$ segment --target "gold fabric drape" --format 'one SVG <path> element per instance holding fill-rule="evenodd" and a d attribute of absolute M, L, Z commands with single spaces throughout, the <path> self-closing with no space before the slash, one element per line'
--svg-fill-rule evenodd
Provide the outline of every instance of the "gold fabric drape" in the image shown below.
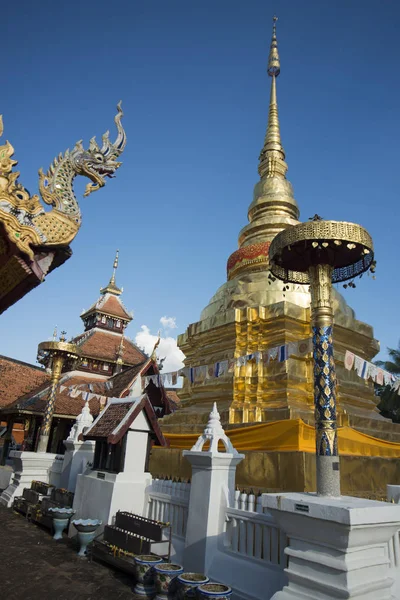
<path fill-rule="evenodd" d="M 300 420 L 286 420 L 232 429 L 226 431 L 233 445 L 239 452 L 246 451 L 291 452 L 295 451 L 315 453 L 315 428 Z M 387 458 L 400 458 L 400 444 L 384 440 L 367 435 L 348 427 L 338 428 L 339 453 L 343 455 L 362 456 L 375 456 Z M 171 448 L 182 449 L 190 449 L 198 439 L 199 434 L 174 434 L 164 433 L 165 437 L 169 442 Z"/>

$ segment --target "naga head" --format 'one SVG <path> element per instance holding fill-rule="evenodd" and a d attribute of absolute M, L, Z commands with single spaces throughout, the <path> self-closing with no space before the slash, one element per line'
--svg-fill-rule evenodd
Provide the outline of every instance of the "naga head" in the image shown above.
<path fill-rule="evenodd" d="M 92 182 L 87 185 L 83 196 L 87 196 L 105 185 L 105 177 L 111 178 L 122 163 L 116 160 L 124 150 L 126 143 L 126 135 L 121 123 L 121 119 L 123 115 L 120 102 L 117 107 L 118 112 L 115 118 L 115 122 L 117 129 L 117 138 L 113 144 L 109 139 L 109 132 L 107 131 L 102 137 L 102 145 L 100 149 L 94 137 L 90 140 L 89 149 L 85 150 L 81 141 L 77 142 L 70 154 L 70 159 L 77 174 L 88 177 Z"/>

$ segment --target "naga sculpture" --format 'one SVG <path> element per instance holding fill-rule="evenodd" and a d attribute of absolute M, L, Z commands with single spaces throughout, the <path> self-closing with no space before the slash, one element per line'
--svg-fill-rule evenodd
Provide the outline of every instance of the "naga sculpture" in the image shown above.
<path fill-rule="evenodd" d="M 47 173 L 39 169 L 39 191 L 44 202 L 54 208 L 45 212 L 38 195 L 32 195 L 17 181 L 20 173 L 11 171 L 17 162 L 12 159 L 15 150 L 8 141 L 0 147 L 0 221 L 3 225 L 9 239 L 17 245 L 18 250 L 25 253 L 33 260 L 36 248 L 47 249 L 65 247 L 74 239 L 81 225 L 81 213 L 73 189 L 73 179 L 79 175 L 87 176 L 91 181 L 86 187 L 84 197 L 105 185 L 105 177 L 112 177 L 121 164 L 117 160 L 125 148 L 126 136 L 121 123 L 123 113 L 119 102 L 115 119 L 117 130 L 117 138 L 113 144 L 109 139 L 109 131 L 102 136 L 102 147 L 98 145 L 95 138 L 91 138 L 88 151 L 83 147 L 82 141 L 78 141 L 72 151 L 67 151 L 55 158 Z M 3 132 L 3 124 L 0 116 L 0 137 Z"/>

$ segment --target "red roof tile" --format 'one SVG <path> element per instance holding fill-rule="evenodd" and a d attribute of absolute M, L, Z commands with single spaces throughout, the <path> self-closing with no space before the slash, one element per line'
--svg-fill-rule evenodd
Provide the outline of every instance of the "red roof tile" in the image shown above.
<path fill-rule="evenodd" d="M 127 320 L 132 321 L 132 316 L 125 307 L 122 302 L 121 299 L 114 295 L 109 293 L 104 294 L 88 309 L 81 314 L 81 318 L 94 312 L 98 312 L 121 318 Z"/>
<path fill-rule="evenodd" d="M 167 388 L 165 389 L 167 397 L 177 406 L 179 406 L 181 402 L 181 401 L 176 390 L 177 389 L 173 389 Z"/>
<path fill-rule="evenodd" d="M 63 416 L 67 415 L 72 418 L 79 415 L 85 403 L 85 401 L 81 394 L 75 398 L 70 396 L 69 387 L 92 383 L 94 387 L 94 394 L 104 395 L 104 383 L 107 379 L 105 376 L 103 379 L 86 376 L 77 376 L 68 377 L 62 376 L 60 383 L 60 387 L 65 386 L 62 392 L 59 390 L 56 397 L 54 416 Z M 6 408 L 6 412 L 16 412 L 21 411 L 37 413 L 43 413 L 47 400 L 50 387 L 48 383 L 41 386 L 35 390 L 19 398 Z M 94 416 L 100 413 L 100 401 L 98 397 L 89 400 L 90 411 Z M 83 390 L 88 392 L 88 387 Z"/>
<path fill-rule="evenodd" d="M 108 405 L 101 415 L 97 423 L 94 424 L 88 432 L 88 439 L 97 438 L 106 438 L 113 433 L 113 432 L 125 417 L 134 404 L 132 401 L 126 401 L 121 403 L 115 403 Z"/>
<path fill-rule="evenodd" d="M 115 397 L 120 397 L 123 392 L 131 385 L 137 376 L 142 370 L 148 361 L 146 361 L 140 364 L 129 368 L 115 375 L 108 380 L 113 385 L 106 393 L 107 396 L 117 398 Z"/>
<path fill-rule="evenodd" d="M 50 376 L 41 368 L 4 356 L 0 356 L 0 408 L 11 405 L 15 400 L 23 395 L 32 391 L 42 384 L 50 380 Z"/>
<path fill-rule="evenodd" d="M 93 329 L 73 339 L 80 349 L 82 356 L 116 362 L 118 356 L 118 352 L 121 340 L 121 335 L 97 329 Z M 143 352 L 129 339 L 124 337 L 123 343 L 124 347 L 122 358 L 124 364 L 131 365 L 137 365 L 143 363 L 147 358 Z"/>
<path fill-rule="evenodd" d="M 108 295 L 107 293 L 108 297 L 98 310 L 107 314 L 114 316 L 120 317 L 124 319 L 132 320 L 132 315 L 127 311 L 119 298 L 113 295 Z"/>
<path fill-rule="evenodd" d="M 142 398 L 133 402 L 128 400 L 124 401 L 119 401 L 111 400 L 105 409 L 100 415 L 97 420 L 87 432 L 83 439 L 102 439 L 106 438 L 108 443 L 114 444 L 118 443 L 128 430 L 139 414 L 143 409 L 148 420 L 153 439 L 155 439 L 155 445 L 168 446 L 168 443 L 164 437 L 159 426 L 157 417 L 152 406 L 148 396 L 145 393 Z"/>

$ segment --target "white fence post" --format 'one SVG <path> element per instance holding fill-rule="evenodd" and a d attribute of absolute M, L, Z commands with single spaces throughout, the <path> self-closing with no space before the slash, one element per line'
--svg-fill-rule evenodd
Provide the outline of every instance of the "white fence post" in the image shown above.
<path fill-rule="evenodd" d="M 223 430 L 215 403 L 210 416 L 209 423 L 193 448 L 183 453 L 192 466 L 192 476 L 186 538 L 184 558 L 184 566 L 186 570 L 207 573 L 218 547 L 218 542 L 225 532 L 226 510 L 233 503 L 234 497 L 236 465 L 245 457 L 235 450 Z M 210 444 L 209 451 L 202 451 L 205 443 Z M 218 448 L 219 443 L 225 447 L 225 452 L 220 452 Z"/>

